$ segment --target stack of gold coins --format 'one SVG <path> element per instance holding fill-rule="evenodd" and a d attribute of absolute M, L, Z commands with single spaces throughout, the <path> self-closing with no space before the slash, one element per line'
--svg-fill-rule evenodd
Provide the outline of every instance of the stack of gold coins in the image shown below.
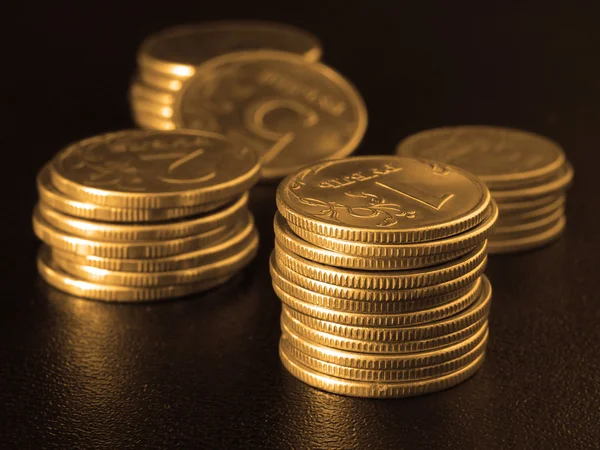
<path fill-rule="evenodd" d="M 169 130 L 176 128 L 173 122 L 173 108 L 176 93 L 180 91 L 184 82 L 195 74 L 197 67 L 212 58 L 235 51 L 254 50 L 278 50 L 297 54 L 307 62 L 319 61 L 322 52 L 319 40 L 310 33 L 288 25 L 259 21 L 220 21 L 178 26 L 163 30 L 146 38 L 139 49 L 137 60 L 139 69 L 132 82 L 129 95 L 133 117 L 137 124 L 143 128 Z"/>
<path fill-rule="evenodd" d="M 261 180 L 277 180 L 317 161 L 344 157 L 352 153 L 362 140 L 367 124 L 367 113 L 363 100 L 354 86 L 334 70 L 316 61 L 320 54 L 320 44 L 313 38 L 298 31 L 279 26 L 270 27 L 264 25 L 232 27 L 188 27 L 179 32 L 163 32 L 144 44 L 140 53 L 140 81 L 134 82 L 131 92 L 131 103 L 137 125 L 144 128 L 208 130 L 221 133 L 240 145 L 252 148 L 261 158 Z M 165 83 L 160 94 L 150 95 L 149 88 L 157 90 L 158 85 L 144 73 L 152 67 L 152 77 L 157 71 L 186 73 L 169 91 Z"/>
<path fill-rule="evenodd" d="M 469 377 L 481 366 L 488 338 L 487 320 L 491 299 L 491 285 L 483 273 L 487 260 L 487 241 L 497 218 L 497 209 L 486 186 L 477 178 L 460 169 L 440 163 L 390 156 L 372 156 L 325 162 L 308 167 L 284 180 L 277 190 L 278 213 L 275 218 L 275 247 L 270 260 L 274 290 L 282 302 L 280 357 L 287 370 L 304 382 L 330 392 L 361 397 L 402 397 L 437 391 L 457 384 Z"/>
<path fill-rule="evenodd" d="M 251 261 L 257 251 L 258 237 L 252 216 L 247 208 L 248 190 L 259 178 L 258 157 L 252 150 L 239 147 L 220 135 L 208 132 L 184 131 L 169 132 L 130 130 L 96 136 L 73 144 L 58 153 L 39 173 L 37 182 L 40 200 L 33 213 L 34 232 L 45 243 L 38 256 L 38 268 L 41 275 L 49 284 L 72 295 L 107 301 L 147 301 L 182 296 L 202 291 L 224 283 Z"/>
<path fill-rule="evenodd" d="M 459 126 L 428 130 L 408 137 L 399 144 L 396 152 L 401 156 L 409 156 L 440 161 L 460 167 L 478 176 L 487 184 L 499 208 L 499 219 L 493 236 L 488 245 L 490 253 L 500 253 L 515 252 L 539 247 L 555 240 L 562 234 L 566 224 L 565 210 L 566 192 L 573 179 L 574 172 L 561 147 L 545 137 L 519 130 L 486 126 Z"/>

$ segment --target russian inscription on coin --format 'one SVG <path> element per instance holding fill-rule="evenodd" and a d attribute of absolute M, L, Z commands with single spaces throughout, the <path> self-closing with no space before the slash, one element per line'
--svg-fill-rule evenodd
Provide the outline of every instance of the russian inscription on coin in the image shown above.
<path fill-rule="evenodd" d="M 353 152 L 362 139 L 366 128 L 367 120 L 366 108 L 359 94 L 353 86 L 335 71 L 319 63 L 308 64 L 300 57 L 287 53 L 267 51 L 250 51 L 233 53 L 212 59 L 198 68 L 195 76 L 189 79 L 177 96 L 174 121 L 178 127 L 209 130 L 221 133 L 240 145 L 249 146 L 259 153 L 263 167 L 262 178 L 280 178 L 318 160 L 344 157 Z"/>
<path fill-rule="evenodd" d="M 259 168 L 256 154 L 250 149 L 233 143 L 223 136 L 215 133 L 183 130 L 171 132 L 130 130 L 105 134 L 78 142 L 59 153 L 51 163 L 52 181 L 58 189 L 73 197 L 101 205 L 137 208 L 159 208 L 177 206 L 189 206 L 231 197 L 243 191 L 257 179 Z"/>
<path fill-rule="evenodd" d="M 368 157 L 357 157 L 336 161 L 329 161 L 314 165 L 286 178 L 278 188 L 277 197 L 280 212 L 289 220 L 306 229 L 326 224 L 326 230 L 319 228 L 321 233 L 336 235 L 336 229 L 341 229 L 340 238 L 351 239 L 343 233 L 345 227 L 369 231 L 405 234 L 414 233 L 424 240 L 452 235 L 478 224 L 484 217 L 490 202 L 489 190 L 478 179 L 463 171 L 448 165 L 421 160 L 388 156 Z M 367 240 L 374 242 L 375 238 Z"/>
<path fill-rule="evenodd" d="M 397 149 L 398 155 L 430 159 L 458 166 L 480 177 L 491 187 L 512 184 L 519 181 L 530 181 L 546 176 L 558 170 L 565 160 L 564 152 L 557 144 L 546 138 L 535 134 L 519 130 L 486 126 L 459 126 L 428 130 L 411 136 L 400 143 Z"/>

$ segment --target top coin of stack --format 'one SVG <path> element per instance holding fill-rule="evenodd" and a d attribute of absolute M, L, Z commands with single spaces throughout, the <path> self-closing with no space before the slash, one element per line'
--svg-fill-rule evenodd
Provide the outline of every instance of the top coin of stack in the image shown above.
<path fill-rule="evenodd" d="M 350 82 L 331 68 L 314 61 L 320 53 L 318 42 L 295 30 L 291 31 L 280 26 L 273 28 L 246 28 L 244 33 L 233 33 L 234 28 L 223 28 L 218 35 L 225 40 L 217 53 L 214 49 L 214 41 L 207 41 L 205 36 L 213 36 L 202 26 L 186 29 L 190 32 L 178 34 L 182 46 L 191 51 L 188 59 L 176 50 L 169 52 L 169 33 L 159 35 L 142 47 L 141 55 L 148 54 L 154 49 L 156 58 L 140 57 L 140 81 L 134 82 L 131 92 L 131 102 L 137 124 L 144 128 L 190 129 L 207 130 L 221 133 L 240 145 L 250 147 L 259 154 L 262 167 L 261 179 L 274 181 L 320 160 L 345 157 L 354 151 L 362 140 L 367 124 L 366 108 L 360 94 Z M 180 66 L 175 62 L 188 61 L 186 76 L 169 89 L 164 82 L 161 87 L 145 74 L 148 61 L 157 59 L 160 53 L 162 59 L 171 61 L 171 65 L 153 64 L 173 71 Z M 160 95 L 148 95 L 148 87 L 162 90 Z M 234 51 L 234 47 L 253 50 Z M 194 44 L 183 45 L 187 39 Z M 288 38 L 278 38 L 280 32 Z M 156 101 L 147 101 L 152 96 Z"/>
<path fill-rule="evenodd" d="M 499 208 L 499 218 L 494 235 L 489 242 L 489 253 L 502 253 L 525 250 L 541 246 L 559 237 L 566 225 L 565 211 L 566 191 L 573 178 L 573 170 L 560 146 L 544 137 L 528 132 L 512 129 L 484 126 L 457 126 L 423 131 L 407 138 L 398 145 L 397 151 L 398 155 L 425 158 L 458 166 L 480 177 L 488 186 Z"/>
<path fill-rule="evenodd" d="M 260 169 L 256 153 L 246 148 L 240 148 L 219 134 L 184 130 L 172 132 L 129 130 L 92 137 L 69 146 L 57 154 L 38 176 L 39 203 L 33 214 L 34 231 L 45 244 L 37 258 L 40 275 L 50 284 L 73 295 L 108 301 L 144 301 L 181 296 L 201 291 L 225 282 L 254 257 L 259 242 L 253 219 L 247 208 L 247 190 L 257 181 Z"/>
<path fill-rule="evenodd" d="M 175 94 L 181 89 L 184 82 L 195 74 L 197 67 L 212 58 L 232 52 L 248 50 L 277 50 L 297 54 L 308 62 L 314 62 L 320 59 L 322 51 L 320 41 L 308 32 L 283 24 L 259 21 L 219 21 L 198 24 L 177 26 L 163 30 L 146 38 L 139 49 L 137 59 L 139 70 L 133 81 L 130 91 L 130 100 L 135 121 L 144 128 L 171 130 L 175 128 L 173 121 L 173 106 L 175 102 Z"/>
<path fill-rule="evenodd" d="M 477 178 L 458 168 L 430 161 L 388 156 L 372 156 L 330 161 L 310 166 L 283 180 L 277 191 L 278 212 L 275 219 L 275 249 L 271 258 L 271 272 L 275 291 L 283 303 L 280 355 L 284 366 L 295 376 L 309 384 L 332 392 L 363 397 L 398 397 L 435 391 L 457 384 L 473 374 L 482 363 L 487 339 L 487 319 L 491 298 L 491 287 L 483 272 L 487 259 L 486 240 L 492 231 L 497 217 L 497 209 L 486 186 Z"/>

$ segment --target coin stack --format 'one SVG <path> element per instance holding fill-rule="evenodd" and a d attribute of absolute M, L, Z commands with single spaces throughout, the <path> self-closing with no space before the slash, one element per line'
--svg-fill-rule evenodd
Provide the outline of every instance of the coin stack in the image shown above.
<path fill-rule="evenodd" d="M 221 133 L 242 146 L 248 146 L 260 155 L 262 180 L 279 180 L 305 166 L 321 160 L 345 157 L 353 152 L 362 140 L 367 124 L 367 112 L 360 94 L 350 82 L 331 68 L 318 62 L 322 48 L 316 38 L 301 31 L 281 25 L 249 22 L 245 23 L 221 23 L 172 29 L 151 37 L 142 45 L 139 58 L 140 72 L 137 80 L 132 84 L 130 97 L 135 122 L 144 129 L 194 129 Z"/>
<path fill-rule="evenodd" d="M 191 131 L 172 132 L 129 130 L 92 137 L 69 146 L 57 154 L 39 173 L 37 182 L 40 200 L 33 213 L 33 225 L 36 235 L 45 243 L 38 256 L 38 268 L 41 275 L 49 284 L 72 295 L 107 301 L 145 301 L 178 297 L 206 290 L 224 283 L 251 261 L 257 251 L 258 237 L 252 216 L 247 208 L 248 190 L 259 178 L 258 156 L 252 151 L 236 146 L 221 135 Z"/>
<path fill-rule="evenodd" d="M 458 166 L 480 177 L 488 186 L 499 210 L 499 219 L 488 245 L 490 253 L 504 253 L 521 251 L 542 246 L 557 239 L 562 233 L 566 225 L 565 210 L 566 192 L 573 179 L 574 172 L 561 147 L 547 138 L 531 133 L 513 129 L 484 126 L 458 126 L 424 131 L 407 138 L 400 143 L 397 149 L 398 155 L 426 158 Z"/>
<path fill-rule="evenodd" d="M 173 108 L 177 92 L 181 90 L 184 82 L 195 74 L 197 67 L 211 58 L 232 52 L 244 50 L 279 50 L 297 54 L 307 62 L 319 61 L 322 52 L 319 40 L 310 33 L 288 25 L 259 21 L 219 21 L 178 26 L 166 29 L 150 36 L 144 40 L 139 49 L 137 59 L 139 69 L 132 82 L 129 95 L 133 118 L 141 128 L 168 130 L 175 129 Z"/>
<path fill-rule="evenodd" d="M 458 384 L 472 375 L 482 364 L 488 337 L 488 316 L 491 300 L 491 285 L 483 273 L 487 260 L 487 241 L 497 218 L 497 209 L 486 186 L 477 178 L 460 169 L 440 163 L 390 156 L 356 157 L 313 165 L 283 180 L 277 191 L 278 212 L 275 218 L 275 248 L 271 256 L 270 267 L 274 290 L 282 302 L 280 358 L 289 372 L 309 385 L 334 393 L 362 397 L 404 397 L 436 391 Z"/>

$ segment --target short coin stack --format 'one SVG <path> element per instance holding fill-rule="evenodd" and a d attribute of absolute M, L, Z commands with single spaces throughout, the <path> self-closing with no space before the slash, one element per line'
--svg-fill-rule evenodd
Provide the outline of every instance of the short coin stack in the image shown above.
<path fill-rule="evenodd" d="M 168 132 L 129 130 L 96 136 L 76 143 L 59 152 L 38 175 L 39 202 L 33 213 L 34 232 L 45 243 L 38 256 L 38 268 L 41 275 L 49 284 L 72 295 L 107 301 L 146 301 L 183 296 L 212 288 L 225 282 L 251 261 L 257 251 L 258 237 L 252 216 L 247 209 L 247 190 L 258 180 L 260 167 L 255 152 L 236 146 L 219 134 L 190 131 Z"/>
<path fill-rule="evenodd" d="M 461 126 L 428 130 L 408 137 L 399 144 L 397 152 L 400 156 L 420 157 L 443 162 L 460 167 L 480 177 L 488 186 L 499 208 L 499 219 L 493 236 L 488 245 L 490 253 L 503 253 L 521 251 L 542 246 L 558 238 L 564 230 L 566 223 L 565 213 L 566 191 L 572 180 L 574 173 L 561 147 L 548 139 L 532 133 L 512 129 L 484 126 Z"/>
<path fill-rule="evenodd" d="M 140 46 L 137 58 L 139 69 L 132 82 L 130 90 L 130 100 L 133 116 L 137 124 L 143 128 L 168 130 L 175 129 L 173 108 L 176 93 L 181 90 L 183 83 L 195 74 L 197 67 L 212 58 L 232 52 L 246 50 L 277 50 L 297 54 L 307 62 L 319 61 L 322 52 L 320 43 L 316 37 L 305 31 L 283 24 L 259 21 L 218 21 L 178 26 L 166 29 L 150 36 Z"/>
<path fill-rule="evenodd" d="M 473 374 L 482 364 L 488 337 L 487 319 L 491 300 L 491 285 L 483 273 L 487 260 L 486 243 L 497 218 L 497 209 L 486 186 L 477 178 L 454 167 L 422 160 L 389 156 L 351 158 L 314 165 L 286 178 L 277 189 L 278 212 L 275 218 L 275 248 L 271 257 L 271 271 L 274 290 L 282 302 L 280 357 L 287 370 L 304 382 L 330 392 L 361 397 L 402 397 L 441 390 L 461 382 Z"/>

